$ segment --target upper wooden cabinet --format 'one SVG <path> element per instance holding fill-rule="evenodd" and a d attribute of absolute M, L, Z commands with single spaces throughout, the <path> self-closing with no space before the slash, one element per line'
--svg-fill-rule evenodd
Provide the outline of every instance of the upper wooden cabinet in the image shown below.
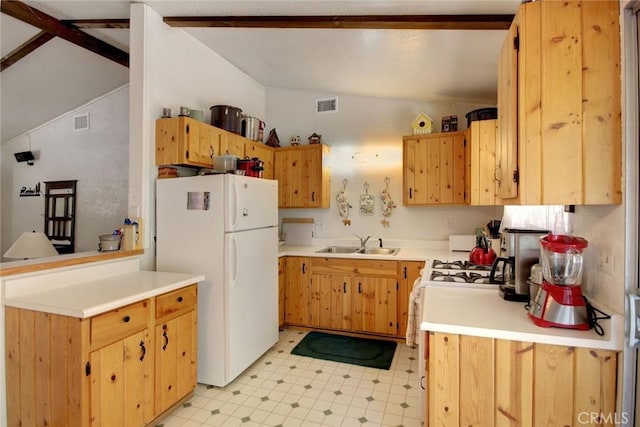
<path fill-rule="evenodd" d="M 275 156 L 274 149 L 259 142 L 249 140 L 245 140 L 244 153 L 245 157 L 253 158 L 257 157 L 264 162 L 263 178 L 268 179 L 275 179 L 274 168 L 274 160 Z"/>
<path fill-rule="evenodd" d="M 496 136 L 497 120 L 483 120 L 481 121 L 473 121 L 468 131 L 469 161 L 468 169 L 469 177 L 469 200 L 471 205 L 493 205 L 500 204 L 500 200 L 497 196 L 498 186 L 498 182 L 496 178 L 496 167 L 497 141 Z"/>
<path fill-rule="evenodd" d="M 290 147 L 275 148 L 275 178 L 278 182 L 279 208 L 328 208 L 330 204 L 329 194 L 330 190 L 330 172 L 325 161 L 325 157 L 328 152 L 328 146 L 320 143 Z"/>
<path fill-rule="evenodd" d="M 223 131 L 200 121 L 186 117 L 176 117 L 172 118 L 165 118 L 156 120 L 156 165 L 178 165 L 208 168 L 213 167 L 212 156 L 218 154 L 220 143 L 220 136 Z"/>
<path fill-rule="evenodd" d="M 619 1 L 539 1 L 521 4 L 502 49 L 500 58 L 498 96 L 499 134 L 500 146 L 498 160 L 499 193 L 506 203 L 534 204 L 609 204 L 621 202 L 621 108 Z"/>
<path fill-rule="evenodd" d="M 450 204 L 466 204 L 467 200 L 466 191 L 467 182 L 466 173 L 465 152 L 466 148 L 465 131 L 434 134 L 403 136 L 403 202 L 404 206 Z"/>

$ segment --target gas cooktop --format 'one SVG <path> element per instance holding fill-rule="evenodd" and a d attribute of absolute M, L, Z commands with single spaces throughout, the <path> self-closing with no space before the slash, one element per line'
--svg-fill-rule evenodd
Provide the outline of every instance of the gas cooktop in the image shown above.
<path fill-rule="evenodd" d="M 489 277 L 492 266 L 475 264 L 465 260 L 445 261 L 434 259 L 425 275 L 428 277 L 428 282 L 445 285 L 446 284 L 467 284 L 473 286 L 483 285 L 490 286 L 496 286 L 496 284 L 490 283 Z"/>

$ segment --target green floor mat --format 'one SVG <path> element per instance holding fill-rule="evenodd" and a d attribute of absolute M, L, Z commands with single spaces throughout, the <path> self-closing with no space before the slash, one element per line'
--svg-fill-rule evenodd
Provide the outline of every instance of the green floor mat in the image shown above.
<path fill-rule="evenodd" d="M 320 359 L 346 363 L 375 368 L 389 370 L 397 344 L 396 342 L 382 340 L 336 335 L 313 331 L 308 333 L 292 350 L 290 354 L 305 356 Z"/>

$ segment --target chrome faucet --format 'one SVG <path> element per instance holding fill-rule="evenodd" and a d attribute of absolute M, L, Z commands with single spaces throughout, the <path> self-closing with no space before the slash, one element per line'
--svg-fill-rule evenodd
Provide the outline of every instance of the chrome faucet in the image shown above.
<path fill-rule="evenodd" d="M 361 246 L 361 249 L 364 250 L 367 242 L 370 238 L 371 236 L 362 237 L 356 234 L 354 235 L 359 238 Z"/>

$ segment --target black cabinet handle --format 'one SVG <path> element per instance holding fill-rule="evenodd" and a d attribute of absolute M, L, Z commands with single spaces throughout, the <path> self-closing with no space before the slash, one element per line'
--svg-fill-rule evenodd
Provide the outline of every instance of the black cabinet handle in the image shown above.
<path fill-rule="evenodd" d="M 412 188 L 409 188 L 409 198 L 412 199 Z"/>
<path fill-rule="evenodd" d="M 302 266 L 302 273 L 305 274 L 306 274 L 306 263 L 303 263 Z"/>
<path fill-rule="evenodd" d="M 165 341 L 162 347 L 162 350 L 166 350 L 166 348 L 169 342 L 169 338 L 167 334 L 167 331 L 165 330 L 162 335 L 165 340 Z"/>
<path fill-rule="evenodd" d="M 122 320 L 124 323 L 128 323 L 131 319 L 130 320 L 130 316 L 126 315 L 127 316 L 124 316 Z"/>
<path fill-rule="evenodd" d="M 177 298 L 177 302 L 181 303 L 182 301 L 183 303 L 183 298 L 184 297 L 180 296 Z"/>
<path fill-rule="evenodd" d="M 311 197 L 312 201 L 315 202 L 315 192 L 312 192 Z"/>
<path fill-rule="evenodd" d="M 407 267 L 405 266 L 403 270 L 404 272 L 404 278 L 407 279 Z"/>
<path fill-rule="evenodd" d="M 361 287 L 361 283 L 359 281 L 358 286 L 358 293 L 362 293 Z"/>
<path fill-rule="evenodd" d="M 346 282 L 343 282 L 343 293 L 346 293 L 347 291 L 346 286 Z"/>
<path fill-rule="evenodd" d="M 141 361 L 143 361 L 145 357 L 146 353 L 146 349 L 144 341 L 141 341 L 139 345 L 141 349 L 142 353 L 139 359 Z"/>

